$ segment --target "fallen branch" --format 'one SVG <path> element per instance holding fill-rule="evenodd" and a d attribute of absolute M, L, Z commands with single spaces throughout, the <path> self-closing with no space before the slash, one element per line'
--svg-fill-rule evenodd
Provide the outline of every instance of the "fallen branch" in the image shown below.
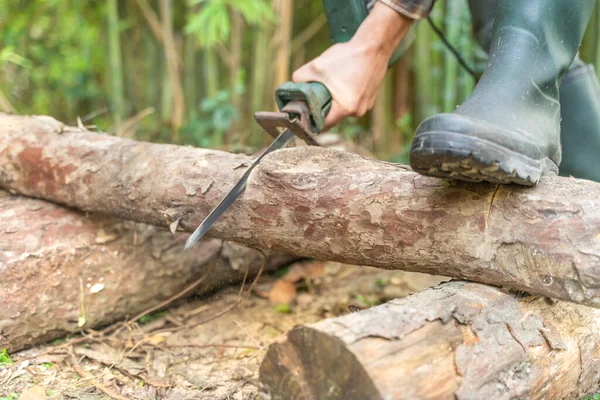
<path fill-rule="evenodd" d="M 184 235 L 167 232 L 139 224 L 125 223 L 104 217 L 90 216 L 42 201 L 11 196 L 0 191 L 0 281 L 2 285 L 0 296 L 0 346 L 12 352 L 81 330 L 109 324 L 133 315 L 137 318 L 190 294 L 207 293 L 221 286 L 244 279 L 247 269 L 252 278 L 262 269 L 264 256 L 258 251 L 213 239 L 205 240 L 190 252 L 183 252 Z M 286 256 L 272 256 L 267 268 L 272 269 L 291 259 Z"/>
<path fill-rule="evenodd" d="M 274 249 L 297 255 L 354 264 L 429 273 L 509 287 L 554 298 L 600 307 L 600 184 L 568 178 L 547 178 L 536 188 L 453 182 L 419 176 L 404 167 L 329 149 L 300 147 L 276 152 L 265 159 L 253 174 L 245 193 L 210 231 L 213 236 L 258 247 Z M 2 115 L 0 119 L 0 186 L 88 211 L 100 212 L 131 220 L 167 227 L 178 220 L 180 229 L 191 231 L 197 226 L 243 173 L 251 158 L 241 155 L 172 145 L 143 143 L 69 128 L 48 117 L 22 117 Z"/>
<path fill-rule="evenodd" d="M 375 400 L 426 399 L 579 399 L 586 393 L 597 388 L 600 381 L 600 310 L 563 302 L 553 304 L 542 298 L 520 298 L 489 286 L 474 283 L 452 282 L 360 312 L 306 326 L 299 326 L 290 331 L 285 341 L 271 345 L 261 366 L 260 381 L 275 399 L 371 399 Z"/>

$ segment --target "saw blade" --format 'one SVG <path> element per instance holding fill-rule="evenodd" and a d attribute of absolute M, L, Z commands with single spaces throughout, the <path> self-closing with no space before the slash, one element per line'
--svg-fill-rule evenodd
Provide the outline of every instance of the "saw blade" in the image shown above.
<path fill-rule="evenodd" d="M 274 140 L 268 148 L 263 151 L 255 161 L 251 164 L 242 177 L 230 191 L 210 213 L 187 240 L 185 246 L 185 250 L 190 248 L 199 241 L 210 228 L 219 218 L 244 191 L 246 187 L 247 181 L 252 171 L 261 161 L 266 155 L 287 145 L 295 136 L 291 130 L 287 129 Z"/>

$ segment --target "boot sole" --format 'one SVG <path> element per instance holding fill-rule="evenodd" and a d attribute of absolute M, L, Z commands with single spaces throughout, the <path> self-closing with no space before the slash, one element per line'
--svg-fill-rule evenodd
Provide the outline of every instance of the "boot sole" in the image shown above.
<path fill-rule="evenodd" d="M 479 182 L 483 181 L 500 184 L 517 184 L 527 186 L 535 186 L 544 174 L 558 174 L 558 165 L 548 158 L 533 159 L 489 141 L 480 138 L 452 132 L 427 132 L 416 136 L 411 147 L 410 156 L 410 163 L 413 170 L 423 175 L 461 180 L 471 182 Z"/>

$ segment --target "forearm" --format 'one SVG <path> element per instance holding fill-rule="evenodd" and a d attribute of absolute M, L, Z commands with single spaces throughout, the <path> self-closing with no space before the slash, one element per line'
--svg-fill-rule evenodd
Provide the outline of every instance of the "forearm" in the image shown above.
<path fill-rule="evenodd" d="M 377 0 L 380 2 L 388 6 L 403 15 L 414 20 L 422 19 L 426 18 L 429 14 L 436 0 Z"/>
<path fill-rule="evenodd" d="M 365 48 L 369 48 L 368 52 L 373 56 L 375 53 L 383 58 L 389 59 L 412 24 L 414 20 L 401 13 L 381 2 L 377 2 L 367 18 L 361 25 L 352 40 L 358 47 Z"/>

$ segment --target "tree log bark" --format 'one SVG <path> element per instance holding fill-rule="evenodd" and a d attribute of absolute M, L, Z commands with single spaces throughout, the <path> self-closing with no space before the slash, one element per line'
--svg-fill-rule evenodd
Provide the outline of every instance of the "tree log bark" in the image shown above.
<path fill-rule="evenodd" d="M 359 399 L 382 400 L 418 399 L 422 400 L 445 399 L 471 400 L 480 399 L 579 399 L 586 393 L 597 388 L 600 381 L 600 310 L 565 302 L 553 304 L 542 298 L 520 298 L 487 285 L 455 281 L 360 312 L 306 326 L 299 326 L 290 331 L 284 342 L 271 345 L 261 365 L 260 380 L 275 400 Z"/>
<path fill-rule="evenodd" d="M 275 152 L 265 159 L 252 175 L 245 193 L 222 217 L 210 232 L 214 236 L 261 248 L 270 248 L 292 254 L 346 263 L 429 273 L 513 288 L 550 297 L 600 307 L 600 184 L 581 180 L 554 177 L 546 178 L 535 188 L 454 182 L 420 176 L 403 167 L 329 149 L 301 147 Z M 164 226 L 179 220 L 181 230 L 192 231 L 242 175 L 251 158 L 222 152 L 161 144 L 142 143 L 66 127 L 50 117 L 25 117 L 2 115 L 0 119 L 0 186 L 88 211 L 102 212 L 126 219 Z"/>
<path fill-rule="evenodd" d="M 0 191 L 0 347 L 12 352 L 79 331 L 78 321 L 80 316 L 86 317 L 83 329 L 105 325 L 127 317 L 131 317 L 177 294 L 200 278 L 206 277 L 191 294 L 206 293 L 226 284 L 241 281 L 248 267 L 250 277 L 255 276 L 264 261 L 259 251 L 214 239 L 204 240 L 190 252 L 183 252 L 184 236 L 133 223 L 125 223 L 98 216 L 90 216 L 38 200 L 15 197 Z M 290 260 L 289 256 L 272 256 L 267 265 L 268 270 Z"/>

